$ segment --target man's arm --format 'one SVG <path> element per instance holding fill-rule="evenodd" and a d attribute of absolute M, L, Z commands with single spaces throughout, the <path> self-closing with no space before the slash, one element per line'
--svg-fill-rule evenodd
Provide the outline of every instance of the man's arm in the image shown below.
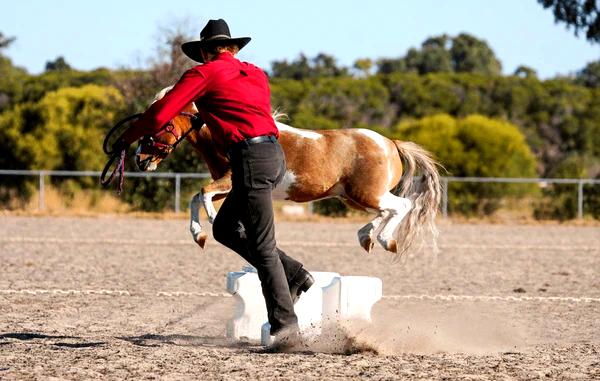
<path fill-rule="evenodd" d="M 153 135 L 159 131 L 162 127 L 175 117 L 192 102 L 200 96 L 206 91 L 207 79 L 201 71 L 196 68 L 192 68 L 184 73 L 180 79 L 168 93 L 161 99 L 152 104 L 137 121 L 133 123 L 132 127 L 125 131 L 119 140 L 121 144 L 129 145 L 145 135 Z"/>

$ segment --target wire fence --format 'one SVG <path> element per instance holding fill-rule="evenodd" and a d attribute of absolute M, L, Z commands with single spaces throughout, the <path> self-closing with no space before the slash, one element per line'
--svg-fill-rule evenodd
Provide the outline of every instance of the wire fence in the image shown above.
<path fill-rule="evenodd" d="M 444 217 L 448 217 L 448 208 L 450 195 L 448 190 L 451 183 L 492 183 L 525 184 L 536 184 L 541 187 L 543 187 L 553 184 L 569 184 L 577 186 L 577 218 L 583 218 L 584 212 L 584 185 L 600 185 L 600 179 L 571 179 L 539 178 L 511 178 L 489 177 L 442 177 L 442 193 L 441 212 Z M 73 171 L 51 170 L 0 170 L 0 176 L 25 176 L 38 178 L 38 209 L 42 212 L 45 208 L 45 191 L 46 177 L 100 177 L 101 171 Z M 126 177 L 174 179 L 174 205 L 173 209 L 176 213 L 180 213 L 181 197 L 181 183 L 182 179 L 207 179 L 211 177 L 209 173 L 188 173 L 166 172 L 125 172 Z M 308 211 L 313 210 L 310 205 Z"/>

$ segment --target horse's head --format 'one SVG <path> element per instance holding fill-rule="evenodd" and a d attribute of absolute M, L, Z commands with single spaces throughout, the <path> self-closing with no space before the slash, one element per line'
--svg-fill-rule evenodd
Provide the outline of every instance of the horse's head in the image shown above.
<path fill-rule="evenodd" d="M 160 130 L 154 136 L 144 136 L 139 140 L 135 161 L 139 169 L 143 171 L 153 171 L 157 169 L 159 163 L 169 155 L 175 148 L 193 129 L 192 120 L 198 111 L 194 104 L 190 103 L 181 113 L 170 121 Z M 162 98 L 173 87 L 167 87 L 159 92 L 156 96 L 153 103 Z"/>

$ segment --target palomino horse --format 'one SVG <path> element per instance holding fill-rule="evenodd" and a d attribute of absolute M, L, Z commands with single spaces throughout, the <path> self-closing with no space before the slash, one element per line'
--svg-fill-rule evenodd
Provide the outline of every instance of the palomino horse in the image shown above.
<path fill-rule="evenodd" d="M 304 202 L 336 197 L 354 208 L 375 213 L 376 217 L 358 231 L 359 244 L 369 253 L 374 245 L 374 235 L 385 250 L 401 255 L 408 249 L 414 238 L 423 226 L 428 226 L 435 240 L 437 233 L 434 221 L 439 204 L 441 191 L 439 177 L 435 162 L 425 150 L 413 143 L 388 139 L 373 131 L 366 129 L 352 129 L 315 131 L 294 128 L 276 121 L 280 134 L 279 141 L 285 154 L 287 170 L 282 181 L 273 192 L 273 198 Z M 155 170 L 159 162 L 169 154 L 174 144 L 184 137 L 204 159 L 214 181 L 206 186 L 192 198 L 190 229 L 195 241 L 203 248 L 207 236 L 200 223 L 198 207 L 204 206 L 211 224 L 217 213 L 211 200 L 225 197 L 231 188 L 231 170 L 225 153 L 220 151 L 213 143 L 209 130 L 205 125 L 193 132 L 190 115 L 198 111 L 192 103 L 149 142 L 140 141 L 136 157 L 139 168 L 146 171 Z M 162 98 L 170 88 L 165 88 L 156 96 L 156 100 Z M 412 180 L 418 170 L 421 175 L 417 183 Z M 406 166 L 403 177 L 403 160 Z"/>

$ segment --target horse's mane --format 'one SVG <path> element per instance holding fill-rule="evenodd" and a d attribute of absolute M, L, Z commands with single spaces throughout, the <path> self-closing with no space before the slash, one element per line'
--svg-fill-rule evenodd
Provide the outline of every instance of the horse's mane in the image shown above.
<path fill-rule="evenodd" d="M 172 85 L 170 86 L 168 86 L 159 91 L 154 97 L 154 98 L 151 103 L 152 104 L 161 99 L 175 86 Z"/>

